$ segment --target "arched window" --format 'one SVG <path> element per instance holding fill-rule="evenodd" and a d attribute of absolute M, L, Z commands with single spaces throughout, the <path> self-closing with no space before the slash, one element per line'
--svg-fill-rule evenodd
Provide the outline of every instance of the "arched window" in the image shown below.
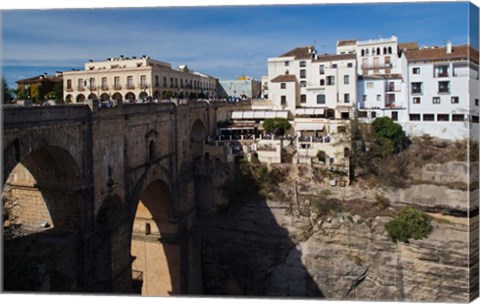
<path fill-rule="evenodd" d="M 153 140 L 151 140 L 149 144 L 149 160 L 151 161 L 155 159 L 155 144 Z"/>
<path fill-rule="evenodd" d="M 381 50 L 378 46 L 377 51 L 377 55 L 380 55 L 381 54 Z"/>
<path fill-rule="evenodd" d="M 392 54 L 392 48 L 390 47 L 388 47 L 388 53 L 391 54 Z"/>
<path fill-rule="evenodd" d="M 372 48 L 372 55 L 375 55 L 376 53 L 376 52 L 375 48 Z"/>
<path fill-rule="evenodd" d="M 363 48 L 361 51 L 361 56 L 365 56 L 365 52 Z"/>
<path fill-rule="evenodd" d="M 385 46 L 383 49 L 383 54 L 387 54 L 387 49 Z"/>
<path fill-rule="evenodd" d="M 366 51 L 366 55 L 369 55 L 369 49 L 367 47 Z"/>

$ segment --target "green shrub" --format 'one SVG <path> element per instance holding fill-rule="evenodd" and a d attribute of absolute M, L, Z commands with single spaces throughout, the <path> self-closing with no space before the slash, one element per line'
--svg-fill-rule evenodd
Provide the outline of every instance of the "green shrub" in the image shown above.
<path fill-rule="evenodd" d="M 281 118 L 275 118 L 271 119 L 265 119 L 263 123 L 263 127 L 265 131 L 269 132 L 273 132 L 278 129 L 278 130 L 282 130 L 282 132 L 283 132 L 290 129 L 291 125 L 287 119 Z"/>
<path fill-rule="evenodd" d="M 391 118 L 387 117 L 376 118 L 374 122 L 373 120 L 372 126 L 375 132 L 376 136 L 380 139 L 387 140 L 394 150 L 397 153 L 408 145 L 408 140 L 406 135 L 402 128 L 402 126 L 394 122 Z M 385 146 L 386 142 L 381 145 Z"/>
<path fill-rule="evenodd" d="M 376 194 L 375 200 L 376 198 L 375 205 L 377 206 L 381 208 L 381 209 L 385 209 L 389 207 L 390 205 L 390 200 L 386 197 L 383 196 L 379 194 Z"/>
<path fill-rule="evenodd" d="M 408 206 L 401 209 L 397 217 L 385 224 L 385 228 L 388 233 L 393 241 L 397 241 L 407 242 L 411 238 L 416 240 L 424 238 L 428 236 L 432 232 L 433 228 L 431 224 L 431 217 L 427 215 L 421 211 L 416 209 Z"/>
<path fill-rule="evenodd" d="M 324 162 L 326 162 L 326 155 L 325 151 L 321 150 L 318 150 L 316 156 L 317 157 L 319 161 Z"/>

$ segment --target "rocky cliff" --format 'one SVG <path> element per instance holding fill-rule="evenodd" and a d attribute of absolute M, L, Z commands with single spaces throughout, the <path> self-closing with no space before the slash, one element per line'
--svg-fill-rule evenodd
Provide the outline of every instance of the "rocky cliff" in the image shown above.
<path fill-rule="evenodd" d="M 339 300 L 431 301 L 452 302 L 467 301 L 471 298 L 470 287 L 478 285 L 478 237 L 470 237 L 478 225 L 478 206 L 468 204 L 478 190 L 468 184 L 470 179 L 465 179 L 466 172 L 478 171 L 478 166 L 473 169 L 460 162 L 422 166 L 412 178 L 415 182 L 404 189 L 376 188 L 360 183 L 347 187 L 332 187 L 328 189 L 329 210 L 316 208 L 313 198 L 326 189 L 325 183 L 319 181 L 314 167 L 292 167 L 289 178 L 279 187 L 287 199 L 283 202 L 264 199 L 230 205 L 225 214 L 211 213 L 203 217 L 203 270 L 206 293 L 226 295 L 239 294 L 250 296 L 263 296 L 322 297 Z M 407 204 L 431 213 L 433 232 L 423 240 L 410 240 L 406 243 L 393 242 L 383 226 L 397 213 L 399 208 Z"/>

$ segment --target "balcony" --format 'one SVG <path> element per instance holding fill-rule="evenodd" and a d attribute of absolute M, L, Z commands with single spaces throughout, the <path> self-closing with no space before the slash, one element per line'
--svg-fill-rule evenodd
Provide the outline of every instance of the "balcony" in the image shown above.
<path fill-rule="evenodd" d="M 69 92 L 73 92 L 73 88 L 69 87 L 71 88 L 66 88 L 66 91 Z"/>
<path fill-rule="evenodd" d="M 392 63 L 375 63 L 371 64 L 362 64 L 361 67 L 363 70 L 376 69 L 391 68 L 393 67 Z"/>
<path fill-rule="evenodd" d="M 118 85 L 114 85 L 114 90 L 121 90 L 122 88 L 122 86 L 117 84 Z"/>
<path fill-rule="evenodd" d="M 106 86 L 101 86 L 101 90 L 104 91 L 108 91 L 109 89 L 109 87 L 105 85 Z"/>
<path fill-rule="evenodd" d="M 127 89 L 135 89 L 135 86 L 132 84 L 127 84 Z"/>
<path fill-rule="evenodd" d="M 77 90 L 80 91 L 85 91 L 85 87 L 81 86 L 83 87 L 77 87 Z"/>

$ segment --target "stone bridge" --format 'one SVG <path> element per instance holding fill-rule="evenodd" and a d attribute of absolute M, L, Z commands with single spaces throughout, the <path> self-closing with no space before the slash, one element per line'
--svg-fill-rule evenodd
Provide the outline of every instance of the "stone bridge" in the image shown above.
<path fill-rule="evenodd" d="M 9 216 L 16 219 L 11 224 L 21 224 L 20 236 L 4 242 L 5 290 L 31 290 L 84 292 L 141 293 L 145 295 L 202 294 L 202 276 L 200 264 L 200 241 L 195 229 L 196 218 L 199 208 L 195 198 L 195 180 L 191 164 L 203 158 L 203 143 L 206 136 L 214 134 L 216 121 L 226 119 L 230 106 L 222 103 L 195 102 L 177 105 L 172 103 L 154 104 L 124 104 L 114 108 L 98 108 L 98 104 L 82 105 L 64 105 L 48 107 L 4 107 L 3 142 L 3 200 L 9 203 Z"/>

